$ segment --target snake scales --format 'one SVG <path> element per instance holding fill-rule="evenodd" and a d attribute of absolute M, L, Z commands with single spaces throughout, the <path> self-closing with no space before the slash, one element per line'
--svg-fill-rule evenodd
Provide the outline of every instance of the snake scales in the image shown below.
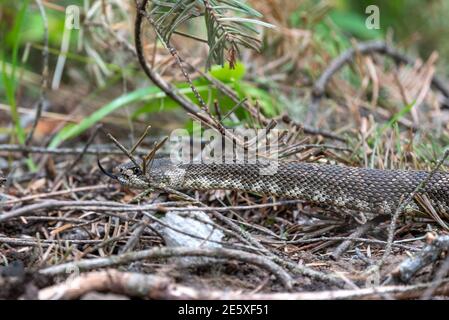
<path fill-rule="evenodd" d="M 135 188 L 146 189 L 158 189 L 169 188 L 177 190 L 203 190 L 224 189 L 237 190 L 277 196 L 283 198 L 298 199 L 321 205 L 329 205 L 346 209 L 383 214 L 392 214 L 397 207 L 430 173 L 423 171 L 385 170 L 349 167 L 337 165 L 326 165 L 297 162 L 279 162 L 276 173 L 269 175 L 260 175 L 261 164 L 173 164 L 168 157 L 155 159 L 148 173 L 144 175 L 138 167 L 131 163 L 124 164 L 118 167 L 117 173 L 112 174 L 104 172 L 121 183 Z M 426 195 L 435 209 L 445 217 L 449 212 L 449 173 L 439 171 L 434 173 L 429 181 L 419 193 Z M 420 210 L 415 198 L 404 210 L 408 211 Z"/>

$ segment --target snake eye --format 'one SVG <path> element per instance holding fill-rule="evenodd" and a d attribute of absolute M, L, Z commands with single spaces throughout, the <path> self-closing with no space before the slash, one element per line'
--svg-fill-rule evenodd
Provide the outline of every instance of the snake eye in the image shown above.
<path fill-rule="evenodd" d="M 133 173 L 136 175 L 140 174 L 141 172 L 140 168 L 136 167 L 133 168 Z"/>

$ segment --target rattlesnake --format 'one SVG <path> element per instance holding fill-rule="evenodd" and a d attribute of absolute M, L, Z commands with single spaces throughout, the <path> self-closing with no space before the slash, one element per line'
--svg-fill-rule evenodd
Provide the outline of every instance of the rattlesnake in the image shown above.
<path fill-rule="evenodd" d="M 143 174 L 140 168 L 131 162 L 118 166 L 116 173 L 107 173 L 99 164 L 102 171 L 122 184 L 132 187 L 142 189 L 208 190 L 220 189 L 237 190 L 275 196 L 285 198 L 302 200 L 320 205 L 326 205 L 365 212 L 384 214 L 391 214 L 398 206 L 430 173 L 425 171 L 385 170 L 350 167 L 346 166 L 297 162 L 278 162 L 276 170 L 272 175 L 262 175 L 260 170 L 262 166 L 260 163 L 232 164 L 210 164 L 205 163 L 175 164 L 168 158 L 156 158 L 147 174 Z M 436 171 L 419 193 L 426 196 L 435 210 L 444 216 L 449 215 L 449 173 Z M 419 210 L 418 202 L 414 198 L 404 210 L 408 211 Z"/>

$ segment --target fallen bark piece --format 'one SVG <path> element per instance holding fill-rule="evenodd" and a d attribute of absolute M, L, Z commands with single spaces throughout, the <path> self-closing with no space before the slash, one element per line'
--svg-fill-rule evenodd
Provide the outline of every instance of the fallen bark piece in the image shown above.
<path fill-rule="evenodd" d="M 449 235 L 440 236 L 436 237 L 429 233 L 428 236 L 428 244 L 419 252 L 414 256 L 403 261 L 392 273 L 392 275 L 395 279 L 405 283 L 409 282 L 416 273 L 425 267 L 435 262 L 441 255 L 443 251 L 447 251 L 449 248 Z"/>

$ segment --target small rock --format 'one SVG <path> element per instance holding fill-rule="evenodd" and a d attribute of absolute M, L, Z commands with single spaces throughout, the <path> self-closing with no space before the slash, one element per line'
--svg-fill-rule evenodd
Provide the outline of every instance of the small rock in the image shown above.
<path fill-rule="evenodd" d="M 200 239 L 192 237 L 156 223 L 154 227 L 163 237 L 167 246 L 172 247 L 210 248 L 222 247 L 219 243 L 208 241 L 221 241 L 224 235 L 222 231 L 213 227 L 209 224 L 200 221 L 212 222 L 208 215 L 201 211 L 191 211 L 188 213 L 198 219 L 182 216 L 181 216 L 179 212 L 172 211 L 167 213 L 162 219 L 165 224 L 176 229 L 181 230 L 189 234 L 193 234 L 202 238 Z M 183 267 L 198 267 L 216 261 L 214 258 L 202 257 L 179 257 L 175 258 L 171 258 Z"/>

